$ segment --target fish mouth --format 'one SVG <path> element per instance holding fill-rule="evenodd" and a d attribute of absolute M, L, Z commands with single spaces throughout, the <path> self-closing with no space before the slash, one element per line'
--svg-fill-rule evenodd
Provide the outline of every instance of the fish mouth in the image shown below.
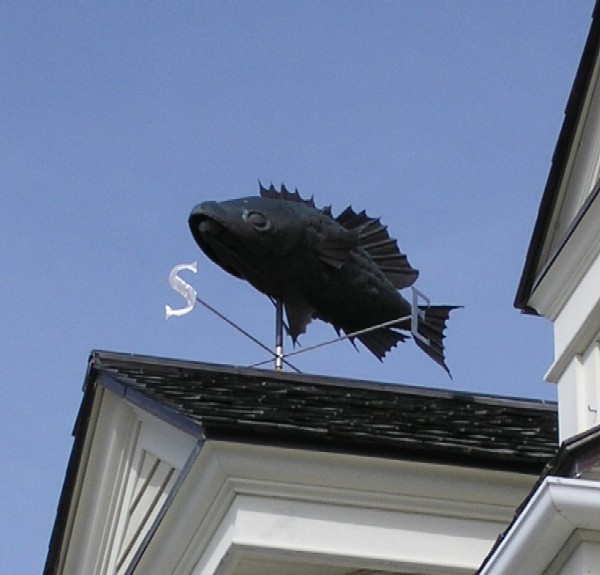
<path fill-rule="evenodd" d="M 250 253 L 248 249 L 240 239 L 234 234 L 221 222 L 205 213 L 191 213 L 189 220 L 189 224 L 191 232 L 196 242 L 208 257 L 231 274 L 237 277 L 243 278 L 241 273 L 237 270 L 234 264 L 236 260 L 243 259 L 249 257 Z"/>

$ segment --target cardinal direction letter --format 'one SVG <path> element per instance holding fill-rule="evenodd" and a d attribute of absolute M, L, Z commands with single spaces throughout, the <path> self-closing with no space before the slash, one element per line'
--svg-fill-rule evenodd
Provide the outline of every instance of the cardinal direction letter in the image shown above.
<path fill-rule="evenodd" d="M 179 277 L 179 272 L 183 270 L 188 270 L 197 273 L 197 261 L 190 264 L 180 264 L 173 267 L 169 275 L 168 281 L 170 286 L 183 297 L 186 303 L 185 307 L 174 309 L 167 305 L 165 307 L 165 315 L 166 319 L 172 316 L 182 316 L 188 313 L 193 309 L 196 302 L 196 290 L 189 284 Z"/>
<path fill-rule="evenodd" d="M 429 339 L 422 335 L 419 331 L 419 321 L 425 319 L 425 313 L 424 309 L 420 308 L 419 304 L 421 301 L 426 303 L 426 307 L 430 307 L 430 299 L 414 287 L 412 287 L 412 302 L 411 325 L 411 331 L 413 336 L 428 346 L 430 342 Z"/>

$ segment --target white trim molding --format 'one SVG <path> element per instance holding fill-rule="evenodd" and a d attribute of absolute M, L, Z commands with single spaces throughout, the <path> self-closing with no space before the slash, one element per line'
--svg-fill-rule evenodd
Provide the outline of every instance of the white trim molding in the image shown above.
<path fill-rule="evenodd" d="M 600 483 L 582 479 L 547 477 L 539 486 L 523 510 L 514 522 L 497 548 L 478 573 L 482 575 L 562 575 L 578 573 L 572 569 L 572 559 L 582 544 L 600 545 Z M 594 571 L 581 571 L 581 573 L 597 572 L 597 564 Z"/>
<path fill-rule="evenodd" d="M 256 445 L 248 445 L 210 440 L 205 443 L 139 559 L 129 572 L 136 575 L 243 575 L 260 572 L 281 575 L 300 573 L 311 575 L 353 573 L 360 570 L 431 575 L 466 575 L 475 571 L 513 515 L 515 508 L 532 487 L 533 476 L 488 470 Z"/>

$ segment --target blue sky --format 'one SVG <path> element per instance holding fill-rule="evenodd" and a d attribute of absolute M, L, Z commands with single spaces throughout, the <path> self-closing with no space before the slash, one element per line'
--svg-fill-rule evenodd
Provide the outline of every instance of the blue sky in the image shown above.
<path fill-rule="evenodd" d="M 71 436 L 90 350 L 103 349 L 246 366 L 267 358 L 261 350 L 200 307 L 183 318 L 164 319 L 164 304 L 176 307 L 183 302 L 166 281 L 174 265 L 198 260 L 199 274 L 183 274 L 203 298 L 268 344 L 273 341 L 273 309 L 267 298 L 220 270 L 198 251 L 187 228 L 188 213 L 198 201 L 255 195 L 259 182 L 287 185 L 340 213 L 348 204 L 381 218 L 421 274 L 417 286 L 436 303 L 464 305 L 452 315 L 447 334 L 447 358 L 454 380 L 408 341 L 380 363 L 363 348 L 358 354 L 347 341 L 297 357 L 293 363 L 306 372 L 500 395 L 554 399 L 556 390 L 542 379 L 552 359 L 551 325 L 543 319 L 520 315 L 512 304 L 568 95 L 590 23 L 593 1 L 525 2 L 121 2 L 3 2 L 0 6 L 0 168 L 3 268 L 2 297 L 0 438 L 4 464 L 1 527 L 0 572 L 40 573 L 72 442 Z M 332 337 L 331 326 L 313 323 L 300 341 L 305 347 Z"/>

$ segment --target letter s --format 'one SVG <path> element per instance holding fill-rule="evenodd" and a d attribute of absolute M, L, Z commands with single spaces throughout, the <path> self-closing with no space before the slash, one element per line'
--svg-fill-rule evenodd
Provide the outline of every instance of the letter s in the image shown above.
<path fill-rule="evenodd" d="M 172 316 L 182 316 L 188 313 L 193 309 L 196 302 L 196 290 L 190 285 L 179 277 L 178 274 L 181 270 L 188 270 L 197 273 L 197 261 L 190 264 L 180 264 L 175 266 L 171 271 L 168 279 L 170 286 L 182 296 L 186 302 L 187 306 L 177 309 L 173 309 L 168 305 L 165 306 L 165 315 L 166 319 Z"/>

